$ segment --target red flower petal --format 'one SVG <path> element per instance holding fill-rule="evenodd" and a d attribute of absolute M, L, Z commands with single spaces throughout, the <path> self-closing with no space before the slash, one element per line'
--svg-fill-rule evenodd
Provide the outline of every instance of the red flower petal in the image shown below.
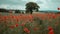
<path fill-rule="evenodd" d="M 54 15 L 51 17 L 54 19 L 57 17 Z"/>
<path fill-rule="evenodd" d="M 53 30 L 49 31 L 49 33 L 47 34 L 54 34 Z"/>
<path fill-rule="evenodd" d="M 26 24 L 21 24 L 21 26 L 24 26 Z"/>
<path fill-rule="evenodd" d="M 26 33 L 30 33 L 30 29 L 29 31 L 28 28 L 25 27 L 24 30 Z"/>
<path fill-rule="evenodd" d="M 48 26 L 48 30 L 52 30 L 54 29 L 50 26 Z"/>
<path fill-rule="evenodd" d="M 60 8 L 57 9 L 60 10 Z"/>
<path fill-rule="evenodd" d="M 18 27 L 18 24 L 16 24 L 16 27 Z"/>
<path fill-rule="evenodd" d="M 10 26 L 11 29 L 15 28 L 13 27 L 15 26 Z"/>

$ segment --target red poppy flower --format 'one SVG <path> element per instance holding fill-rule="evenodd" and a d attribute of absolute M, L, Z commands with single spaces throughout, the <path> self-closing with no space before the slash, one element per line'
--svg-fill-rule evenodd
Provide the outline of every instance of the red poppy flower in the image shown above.
<path fill-rule="evenodd" d="M 17 22 L 19 22 L 19 19 L 16 19 Z"/>
<path fill-rule="evenodd" d="M 8 16 L 4 16 L 5 21 L 7 18 L 8 20 Z"/>
<path fill-rule="evenodd" d="M 18 27 L 18 24 L 14 25 L 17 27 Z"/>
<path fill-rule="evenodd" d="M 21 26 L 24 26 L 26 24 L 21 24 Z"/>
<path fill-rule="evenodd" d="M 57 17 L 54 15 L 51 17 L 54 19 Z"/>
<path fill-rule="evenodd" d="M 33 16 L 31 15 L 29 15 L 29 18 L 33 19 Z"/>
<path fill-rule="evenodd" d="M 46 18 L 50 19 L 52 15 L 50 14 L 46 15 L 49 17 Z"/>
<path fill-rule="evenodd" d="M 14 18 L 14 16 L 11 16 L 11 18 Z"/>
<path fill-rule="evenodd" d="M 54 34 L 53 28 L 50 26 L 48 28 L 49 31 L 48 34 Z"/>
<path fill-rule="evenodd" d="M 30 33 L 30 29 L 29 31 L 28 28 L 25 27 L 24 30 L 26 33 Z"/>
<path fill-rule="evenodd" d="M 54 34 L 53 30 L 52 30 L 47 33 L 49 34 Z"/>
<path fill-rule="evenodd" d="M 52 30 L 54 29 L 50 26 L 48 26 L 48 30 Z"/>
<path fill-rule="evenodd" d="M 19 17 L 15 16 L 16 21 L 19 22 Z"/>
<path fill-rule="evenodd" d="M 33 20 L 31 19 L 28 21 L 33 22 Z"/>
<path fill-rule="evenodd" d="M 15 27 L 13 25 L 9 27 L 12 29 Z"/>
<path fill-rule="evenodd" d="M 60 10 L 60 8 L 57 9 Z"/>

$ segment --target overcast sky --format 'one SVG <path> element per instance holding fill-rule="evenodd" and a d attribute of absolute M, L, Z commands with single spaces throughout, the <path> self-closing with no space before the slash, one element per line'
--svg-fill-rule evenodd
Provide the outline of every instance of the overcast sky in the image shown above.
<path fill-rule="evenodd" d="M 25 4 L 29 2 L 35 2 L 40 6 L 40 10 L 57 10 L 58 7 L 60 7 L 60 0 L 0 0 L 0 8 L 13 9 L 18 9 L 25 10 Z"/>

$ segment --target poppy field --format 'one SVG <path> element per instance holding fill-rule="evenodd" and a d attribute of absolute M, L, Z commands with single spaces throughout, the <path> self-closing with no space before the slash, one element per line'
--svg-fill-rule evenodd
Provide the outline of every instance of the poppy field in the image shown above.
<path fill-rule="evenodd" d="M 0 34 L 60 34 L 60 14 L 50 13 L 40 13 L 26 14 L 19 14 L 5 13 L 6 14 L 0 13 Z"/>

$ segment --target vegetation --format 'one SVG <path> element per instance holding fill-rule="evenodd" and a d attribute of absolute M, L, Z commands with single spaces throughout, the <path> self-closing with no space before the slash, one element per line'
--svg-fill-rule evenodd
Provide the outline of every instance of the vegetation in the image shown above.
<path fill-rule="evenodd" d="M 56 34 L 60 34 L 60 14 L 44 13 L 43 15 L 43 13 L 35 14 L 18 14 L 6 13 L 8 14 L 4 13 L 6 14 L 0 13 L 0 34 L 49 34 L 53 33 Z"/>
<path fill-rule="evenodd" d="M 26 4 L 26 13 L 28 13 L 32 14 L 33 10 L 39 11 L 38 10 L 39 6 L 35 3 L 34 2 L 30 2 Z"/>

